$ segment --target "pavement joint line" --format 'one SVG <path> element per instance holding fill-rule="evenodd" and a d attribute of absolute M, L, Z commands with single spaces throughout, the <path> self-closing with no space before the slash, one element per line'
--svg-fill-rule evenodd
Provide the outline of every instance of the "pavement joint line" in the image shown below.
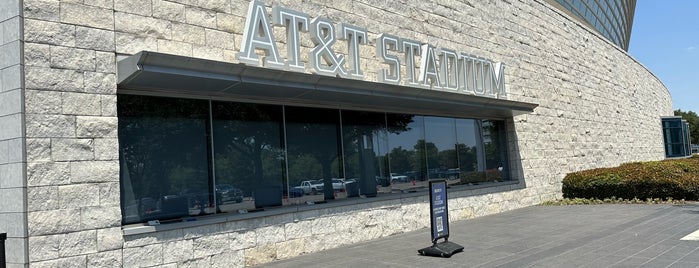
<path fill-rule="evenodd" d="M 676 263 L 680 261 L 686 257 L 699 250 L 699 248 L 695 248 L 695 249 L 690 252 L 689 252 L 682 257 L 677 259 L 665 268 L 670 267 Z"/>

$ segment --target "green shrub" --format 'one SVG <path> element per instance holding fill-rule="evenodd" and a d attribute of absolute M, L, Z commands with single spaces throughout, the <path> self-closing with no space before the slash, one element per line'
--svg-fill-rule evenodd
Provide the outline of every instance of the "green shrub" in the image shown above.
<path fill-rule="evenodd" d="M 618 167 L 587 170 L 568 174 L 563 180 L 563 197 L 568 198 L 574 198 L 603 199 L 608 198 L 639 199 L 643 200 L 657 198 L 665 199 L 669 198 L 691 200 L 699 200 L 699 157 L 692 158 L 645 162 L 638 162 L 623 164 Z"/>

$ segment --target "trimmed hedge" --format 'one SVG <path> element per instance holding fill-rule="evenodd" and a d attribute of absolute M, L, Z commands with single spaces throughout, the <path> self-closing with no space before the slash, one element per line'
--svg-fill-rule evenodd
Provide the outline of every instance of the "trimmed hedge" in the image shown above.
<path fill-rule="evenodd" d="M 638 162 L 623 164 L 618 167 L 587 170 L 568 174 L 563 180 L 562 190 L 564 198 L 593 198 L 602 199 L 614 197 L 618 198 L 631 199 L 635 198 L 643 200 L 651 198 L 668 198 L 690 200 L 699 200 L 699 157 L 695 156 L 691 158 L 646 162 Z"/>

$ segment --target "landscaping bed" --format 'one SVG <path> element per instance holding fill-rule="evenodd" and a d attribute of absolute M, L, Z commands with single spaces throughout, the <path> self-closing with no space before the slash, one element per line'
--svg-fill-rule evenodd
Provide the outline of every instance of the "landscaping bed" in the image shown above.
<path fill-rule="evenodd" d="M 699 200 L 699 157 L 695 156 L 690 158 L 645 162 L 636 162 L 624 164 L 617 167 L 587 170 L 568 174 L 563 180 L 562 192 L 564 198 L 572 199 L 576 198 L 595 199 L 602 200 L 616 198 L 634 200 L 660 199 L 665 200 Z"/>

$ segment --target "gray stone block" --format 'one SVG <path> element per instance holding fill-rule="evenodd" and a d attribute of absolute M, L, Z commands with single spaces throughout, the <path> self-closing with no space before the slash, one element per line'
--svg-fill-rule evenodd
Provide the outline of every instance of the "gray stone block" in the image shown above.
<path fill-rule="evenodd" d="M 7 91 L 15 89 L 22 88 L 24 84 L 24 80 L 22 79 L 23 75 L 23 69 L 21 65 L 14 65 L 0 71 L 2 77 L 1 81 L 3 85 L 0 87 L 1 91 Z"/>
<path fill-rule="evenodd" d="M 58 69 L 67 69 L 85 71 L 95 71 L 95 51 L 93 50 L 81 49 L 68 47 L 52 46 L 50 47 L 51 55 L 50 67 Z"/>
<path fill-rule="evenodd" d="M 65 257 L 81 255 L 97 252 L 97 241 L 96 230 L 88 230 L 90 231 L 85 231 L 68 233 L 62 236 L 60 240 L 59 247 L 59 257 Z"/>
<path fill-rule="evenodd" d="M 2 22 L 3 34 L 3 44 L 15 41 L 20 40 L 21 34 L 20 22 L 22 18 L 18 16 Z"/>
<path fill-rule="evenodd" d="M 86 5 L 71 3 L 62 3 L 60 15 L 61 22 L 78 25 L 110 30 L 114 30 L 114 23 L 115 23 L 113 10 L 109 9 Z"/>
<path fill-rule="evenodd" d="M 76 183 L 103 182 L 119 182 L 119 161 L 79 161 L 77 162 L 72 162 L 70 170 L 71 182 Z"/>
<path fill-rule="evenodd" d="M 8 141 L 4 141 L 0 140 L 0 164 L 5 164 L 10 163 L 9 160 L 9 154 Z"/>
<path fill-rule="evenodd" d="M 21 42 L 18 40 L 10 42 L 6 42 L 4 45 L 0 45 L 0 69 L 4 69 L 11 66 L 15 65 L 19 65 L 21 62 Z"/>
<path fill-rule="evenodd" d="M 51 236 L 57 234 L 62 234 L 72 232 L 80 231 L 80 209 L 64 209 L 62 210 L 52 210 L 29 212 L 27 213 L 28 225 L 28 232 L 31 237 L 43 236 L 47 235 Z M 36 200 L 28 202 L 37 202 Z M 29 244 L 33 244 L 31 240 Z M 45 237 L 43 238 L 47 239 L 49 238 Z M 53 237 L 58 239 L 59 237 Z"/>
<path fill-rule="evenodd" d="M 51 161 L 50 148 L 50 138 L 41 138 L 39 139 L 26 139 L 26 148 L 27 160 L 28 162 L 45 161 Z"/>
<path fill-rule="evenodd" d="M 26 186 L 26 181 L 24 177 L 24 163 L 19 162 L 19 163 L 4 164 L 0 164 L 0 188 L 18 188 Z"/>
<path fill-rule="evenodd" d="M 52 149 L 51 151 L 52 159 L 56 161 L 73 161 L 90 160 L 94 160 L 94 154 L 93 139 L 79 139 L 61 138 L 52 139 Z"/>
<path fill-rule="evenodd" d="M 74 209 L 97 206 L 99 205 L 99 186 L 95 184 L 72 184 L 70 185 L 63 185 L 58 187 L 59 197 L 59 209 Z M 80 218 L 80 214 L 76 214 L 75 217 Z"/>
<path fill-rule="evenodd" d="M 63 114 L 86 115 L 100 115 L 101 113 L 100 95 L 94 94 L 73 93 L 69 92 L 64 92 L 62 95 L 63 104 L 62 102 L 62 110 Z"/>
<path fill-rule="evenodd" d="M 67 115 L 54 115 L 32 114 L 26 114 L 26 134 L 28 138 L 69 137 L 75 137 L 75 116 Z"/>
<path fill-rule="evenodd" d="M 120 188 L 119 183 L 100 183 L 100 206 L 120 206 Z"/>
<path fill-rule="evenodd" d="M 115 12 L 114 16 L 116 23 L 116 31 L 120 32 L 129 33 L 141 36 L 148 32 L 147 36 L 156 38 L 158 39 L 167 40 L 171 38 L 172 24 L 167 20 L 163 20 L 155 18 L 119 12 Z"/>
<path fill-rule="evenodd" d="M 74 47 L 76 43 L 75 34 L 75 26 L 73 25 L 59 23 L 32 19 L 26 19 L 24 23 L 24 31 L 25 35 L 24 37 L 26 42 L 32 42 L 46 44 L 57 45 L 69 47 Z"/>
<path fill-rule="evenodd" d="M 7 22 L 0 22 L 0 45 L 1 45 L 5 44 L 4 37 L 4 24 Z"/>
<path fill-rule="evenodd" d="M 97 229 L 97 247 L 98 251 L 105 251 L 117 249 L 122 249 L 124 242 L 123 234 L 121 228 L 122 227 L 112 227 L 114 228 Z"/>
<path fill-rule="evenodd" d="M 66 162 L 29 162 L 27 169 L 27 182 L 28 186 L 53 186 L 62 185 L 70 183 L 70 163 Z M 40 200 L 36 200 L 36 202 L 40 202 Z M 32 200 L 28 201 L 32 203 Z"/>
<path fill-rule="evenodd" d="M 114 10 L 118 12 L 122 12 L 126 13 L 139 15 L 147 17 L 151 17 L 153 8 L 151 2 L 145 2 L 137 0 L 114 0 Z"/>
<path fill-rule="evenodd" d="M 163 257 L 163 263 L 182 262 L 191 259 L 194 253 L 193 250 L 194 246 L 193 244 L 193 240 L 189 239 L 181 240 L 163 243 L 163 251 L 167 253 Z"/>
<path fill-rule="evenodd" d="M 162 244 L 154 244 L 141 247 L 127 248 L 123 249 L 123 265 L 127 267 L 142 266 L 153 266 L 162 264 L 163 253 L 163 249 Z"/>
<path fill-rule="evenodd" d="M 119 206 L 101 206 L 97 207 L 85 207 L 81 209 L 81 229 L 98 229 L 116 227 L 120 226 L 121 222 L 121 210 Z"/>
<path fill-rule="evenodd" d="M 87 72 L 84 74 L 85 80 L 85 92 L 91 93 L 104 94 L 109 94 L 113 95 L 116 94 L 117 87 L 116 86 L 116 75 L 113 73 Z"/>
<path fill-rule="evenodd" d="M 0 21 L 4 21 L 13 17 L 19 16 L 22 9 L 20 5 L 21 0 L 5 0 L 1 2 L 0 3 Z"/>
<path fill-rule="evenodd" d="M 101 111 L 103 116 L 117 116 L 117 99 L 115 95 L 102 95 L 100 101 L 101 99 Z"/>
<path fill-rule="evenodd" d="M 25 109 L 26 113 L 43 114 L 62 114 L 62 96 L 61 92 L 56 91 L 34 90 L 25 90 Z"/>
<path fill-rule="evenodd" d="M 5 241 L 5 246 L 6 260 L 8 264 L 15 263 L 26 263 L 27 259 L 26 254 L 27 239 L 23 237 L 22 238 L 10 237 Z M 9 264 L 8 268 L 12 266 Z"/>
<path fill-rule="evenodd" d="M 187 24 L 196 25 L 208 28 L 216 28 L 216 12 L 209 10 L 194 7 L 185 9 L 185 16 Z"/>
<path fill-rule="evenodd" d="M 105 139 L 95 139 L 94 145 L 95 155 L 96 160 L 119 160 L 119 146 L 118 139 L 107 138 Z"/>
<path fill-rule="evenodd" d="M 24 139 L 20 138 L 16 138 L 16 139 L 7 140 L 8 152 L 8 162 L 11 163 L 17 163 L 24 162 L 24 153 L 25 155 L 24 146 Z"/>
<path fill-rule="evenodd" d="M 92 254 L 87 255 L 87 268 L 93 267 L 98 268 L 109 267 L 113 267 L 117 268 L 119 267 L 123 267 L 122 262 L 123 257 L 121 250 L 111 250 L 113 251 L 100 252 Z"/>
<path fill-rule="evenodd" d="M 19 238 L 26 237 L 27 233 L 26 232 L 26 213 L 2 213 L 0 216 L 0 229 L 3 233 L 7 233 L 7 236 L 11 238 Z"/>
<path fill-rule="evenodd" d="M 84 83 L 83 72 L 74 70 L 57 69 L 37 67 L 31 67 L 29 66 L 25 68 L 26 72 L 25 77 L 26 89 L 54 90 L 72 92 L 80 92 L 84 90 Z"/>
<path fill-rule="evenodd" d="M 76 47 L 100 51 L 114 51 L 115 47 L 114 38 L 114 32 L 108 30 L 98 29 L 86 27 L 76 27 Z"/>
<path fill-rule="evenodd" d="M 153 17 L 172 21 L 181 22 L 185 22 L 185 5 L 178 3 L 162 0 L 154 0 L 152 4 L 153 8 Z"/>
<path fill-rule="evenodd" d="M 158 51 L 157 40 L 155 37 L 147 36 L 140 36 L 137 34 L 135 34 L 117 32 L 115 33 L 116 45 L 116 53 L 127 54 L 133 54 L 137 53 L 141 51 Z"/>
<path fill-rule="evenodd" d="M 31 43 L 24 43 L 24 61 L 25 65 L 29 66 L 46 67 L 50 67 L 50 45 L 45 44 Z"/>
<path fill-rule="evenodd" d="M 27 196 L 28 204 L 27 208 L 28 212 L 42 211 L 49 210 L 55 210 L 59 209 L 59 201 L 58 186 L 43 186 L 39 187 L 27 187 Z"/>
<path fill-rule="evenodd" d="M 0 116 L 9 115 L 23 112 L 22 111 L 22 102 L 23 104 L 22 89 L 14 89 L 9 91 L 0 92 Z"/>
<path fill-rule="evenodd" d="M 4 116 L 0 116 L 0 126 L 4 126 L 0 130 L 0 140 L 6 140 L 18 138 L 22 137 L 22 119 L 21 114 L 18 113 Z"/>
<path fill-rule="evenodd" d="M 25 200 L 25 188 L 0 188 L 0 200 L 12 200 L 15 202 L 4 202 L 2 206 L 0 206 L 0 213 L 24 213 L 24 204 L 23 200 Z"/>
<path fill-rule="evenodd" d="M 59 1 L 24 1 L 24 10 L 23 15 L 27 18 L 49 21 L 59 21 Z"/>
<path fill-rule="evenodd" d="M 83 138 L 87 137 L 104 138 L 110 138 L 108 137 L 116 138 L 117 134 L 117 117 L 107 117 L 85 116 L 76 116 L 76 131 L 77 136 Z"/>
<path fill-rule="evenodd" d="M 114 52 L 108 52 L 96 51 L 96 72 L 109 73 L 116 73 L 116 60 Z M 115 44 L 112 50 L 116 49 Z"/>

